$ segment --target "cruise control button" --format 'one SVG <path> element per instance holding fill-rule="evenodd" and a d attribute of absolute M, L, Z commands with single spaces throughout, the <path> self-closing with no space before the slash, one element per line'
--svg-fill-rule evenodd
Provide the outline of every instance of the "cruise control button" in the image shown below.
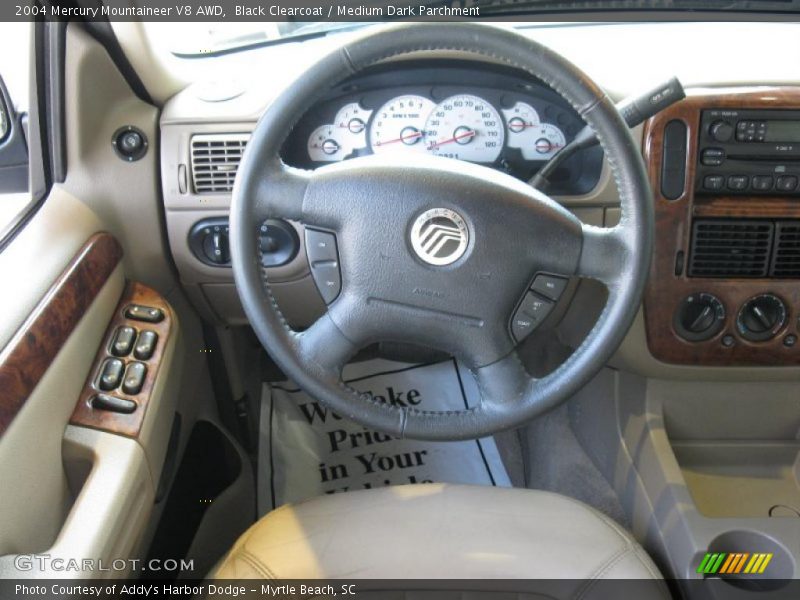
<path fill-rule="evenodd" d="M 789 192 L 793 191 L 797 188 L 798 182 L 798 177 L 794 176 L 782 176 L 777 178 L 776 189 L 780 191 Z"/>
<path fill-rule="evenodd" d="M 113 358 L 108 358 L 103 364 L 98 384 L 101 390 L 108 391 L 115 389 L 119 386 L 123 374 L 124 364 L 121 360 Z"/>
<path fill-rule="evenodd" d="M 136 336 L 136 330 L 132 327 L 125 326 L 117 328 L 112 342 L 111 353 L 117 356 L 127 356 L 130 352 Z"/>
<path fill-rule="evenodd" d="M 550 275 L 537 275 L 530 289 L 554 301 L 558 300 L 566 287 L 568 280 L 564 278 Z"/>
<path fill-rule="evenodd" d="M 143 360 L 147 360 L 151 358 L 154 352 L 158 339 L 158 335 L 153 331 L 147 330 L 141 332 L 134 349 L 134 356 L 138 359 Z"/>
<path fill-rule="evenodd" d="M 122 387 L 123 392 L 130 395 L 136 395 L 141 391 L 146 373 L 146 364 L 139 362 L 131 362 L 126 369 Z"/>
<path fill-rule="evenodd" d="M 554 303 L 538 296 L 532 292 L 527 292 L 524 299 L 515 313 L 511 324 L 512 334 L 517 341 L 520 341 L 529 335 L 547 316 L 553 308 Z"/>
<path fill-rule="evenodd" d="M 312 276 L 325 303 L 330 304 L 337 298 L 341 290 L 341 275 L 339 269 L 339 265 L 337 260 L 314 263 L 311 268 Z"/>
<path fill-rule="evenodd" d="M 338 256 L 335 236 L 331 233 L 310 229 L 306 229 L 305 235 L 306 241 L 306 247 L 309 263 L 312 267 L 314 263 L 322 261 L 334 261 L 338 260 Z"/>
<path fill-rule="evenodd" d="M 728 177 L 727 185 L 729 189 L 737 191 L 745 190 L 749 183 L 749 177 L 744 175 L 733 175 Z"/>
<path fill-rule="evenodd" d="M 91 406 L 95 409 L 126 414 L 133 413 L 137 407 L 137 405 L 134 401 L 104 394 L 98 394 L 91 399 Z"/>
<path fill-rule="evenodd" d="M 134 320 L 156 323 L 164 319 L 164 313 L 160 309 L 141 305 L 130 304 L 126 309 L 124 313 L 127 318 Z"/>

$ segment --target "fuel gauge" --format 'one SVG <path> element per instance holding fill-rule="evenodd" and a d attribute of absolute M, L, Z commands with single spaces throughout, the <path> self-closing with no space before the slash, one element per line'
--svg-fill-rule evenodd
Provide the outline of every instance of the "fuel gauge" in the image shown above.
<path fill-rule="evenodd" d="M 561 129 L 554 125 L 541 122 L 537 111 L 529 104 L 522 102 L 518 102 L 510 109 L 502 110 L 507 124 L 508 133 L 508 147 L 513 148 L 518 148 L 526 160 L 549 160 L 566 142 L 564 134 Z"/>

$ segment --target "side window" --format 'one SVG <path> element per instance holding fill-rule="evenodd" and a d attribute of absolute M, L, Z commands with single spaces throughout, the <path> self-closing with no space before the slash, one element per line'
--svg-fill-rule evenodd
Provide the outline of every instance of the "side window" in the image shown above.
<path fill-rule="evenodd" d="M 0 235 L 30 203 L 31 199 L 29 188 L 29 160 L 27 122 L 29 106 L 30 72 L 31 24 L 1 22 L 0 27 Z"/>

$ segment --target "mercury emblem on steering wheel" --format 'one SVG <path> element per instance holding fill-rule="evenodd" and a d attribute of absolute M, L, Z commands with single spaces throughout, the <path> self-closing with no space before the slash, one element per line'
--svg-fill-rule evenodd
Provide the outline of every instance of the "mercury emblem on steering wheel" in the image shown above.
<path fill-rule="evenodd" d="M 469 232 L 465 221 L 459 214 L 452 210 L 445 208 L 435 208 L 426 211 L 417 217 L 411 229 L 410 236 L 412 246 L 416 254 L 426 263 L 437 266 L 450 265 L 464 255 L 469 241 Z"/>

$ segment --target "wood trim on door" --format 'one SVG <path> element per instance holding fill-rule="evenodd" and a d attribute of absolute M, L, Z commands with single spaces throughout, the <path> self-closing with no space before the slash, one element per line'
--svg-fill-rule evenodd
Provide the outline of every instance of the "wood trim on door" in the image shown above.
<path fill-rule="evenodd" d="M 116 239 L 108 233 L 102 232 L 92 236 L 75 256 L 12 338 L 0 354 L 0 437 L 5 432 L 47 370 L 51 363 L 122 259 L 123 251 Z"/>

